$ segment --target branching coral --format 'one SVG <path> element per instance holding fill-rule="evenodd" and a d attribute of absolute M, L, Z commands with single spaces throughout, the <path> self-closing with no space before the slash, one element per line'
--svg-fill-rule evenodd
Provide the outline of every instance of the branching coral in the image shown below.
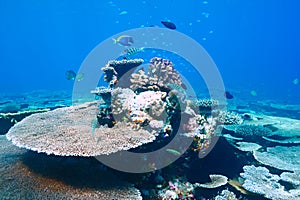
<path fill-rule="evenodd" d="M 254 141 L 254 142 L 258 140 L 262 137 L 267 137 L 272 135 L 272 131 L 270 129 L 263 127 L 265 126 L 257 125 L 259 126 L 253 125 L 239 125 L 235 130 L 235 134 L 238 136 L 240 136 L 249 141 Z"/>
<path fill-rule="evenodd" d="M 238 114 L 232 112 L 224 111 L 221 110 L 216 113 L 213 114 L 216 115 L 216 118 L 219 124 L 229 125 L 236 124 L 241 124 L 243 121 L 242 117 Z"/>
<path fill-rule="evenodd" d="M 200 114 L 205 115 L 210 115 L 212 111 L 212 110 L 216 109 L 219 105 L 219 101 L 218 100 L 210 99 L 200 99 L 196 100 L 192 100 L 188 102 L 188 105 L 194 110 L 199 111 Z"/>
<path fill-rule="evenodd" d="M 158 91 L 163 91 L 167 92 L 171 90 L 168 86 L 168 84 L 175 84 L 179 86 L 183 86 L 179 73 L 174 69 L 173 64 L 171 61 L 164 59 L 156 57 L 151 59 L 149 67 L 148 72 L 143 71 L 145 70 L 140 70 L 136 73 L 132 75 L 130 80 L 132 84 L 132 85 L 129 87 L 135 91 L 140 92 L 149 90 Z"/>

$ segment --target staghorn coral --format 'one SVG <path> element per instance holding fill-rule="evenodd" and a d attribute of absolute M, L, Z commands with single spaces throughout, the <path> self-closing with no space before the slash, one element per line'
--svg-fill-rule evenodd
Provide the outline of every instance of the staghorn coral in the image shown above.
<path fill-rule="evenodd" d="M 205 115 L 211 115 L 212 111 L 212 110 L 216 109 L 219 105 L 219 101 L 218 100 L 210 99 L 199 99 L 197 100 L 190 100 L 188 103 L 188 104 L 193 110 L 198 111 L 199 111 L 200 114 Z"/>
<path fill-rule="evenodd" d="M 224 111 L 221 110 L 214 114 L 215 116 L 216 114 L 216 119 L 219 124 L 230 125 L 236 124 L 237 125 L 241 124 L 243 121 L 242 117 L 238 114 L 232 112 Z"/>
<path fill-rule="evenodd" d="M 122 123 L 117 123 L 114 127 L 110 128 L 103 126 L 97 128 L 93 127 L 94 134 L 92 134 L 92 129 L 91 125 L 98 111 L 98 102 L 87 102 L 87 103 L 71 107 L 61 108 L 48 112 L 35 114 L 31 115 L 20 122 L 10 129 L 6 136 L 10 140 L 17 146 L 32 150 L 34 151 L 63 156 L 94 156 L 106 154 L 107 155 L 122 150 L 126 150 L 137 147 L 145 143 L 151 142 L 156 139 L 153 134 L 146 130 L 134 130 L 124 122 Z M 31 125 L 35 123 L 35 127 Z"/>
<path fill-rule="evenodd" d="M 148 71 L 147 73 L 143 70 L 139 70 L 138 72 L 131 75 L 131 79 L 130 80 L 132 84 L 132 85 L 129 87 L 135 91 L 140 92 L 149 90 L 158 91 L 162 91 L 167 92 L 171 90 L 168 86 L 168 84 L 175 84 L 182 87 L 183 85 L 179 73 L 174 69 L 173 64 L 172 62 L 166 59 L 158 58 L 159 57 L 155 57 L 151 59 Z"/>
<path fill-rule="evenodd" d="M 108 82 L 110 88 L 114 88 L 120 78 L 127 72 L 132 69 L 137 67 L 143 63 L 144 62 L 143 59 L 134 59 L 130 60 L 120 60 L 122 61 L 112 60 L 110 61 L 103 67 L 100 69 L 105 73 L 104 80 L 104 81 Z M 128 77 L 123 77 L 126 78 Z"/>
<path fill-rule="evenodd" d="M 236 136 L 239 136 L 244 138 L 245 140 L 250 141 L 256 142 L 256 141 L 260 140 L 261 137 L 267 137 L 273 135 L 271 130 L 260 125 L 241 125 L 237 126 L 234 132 Z"/>

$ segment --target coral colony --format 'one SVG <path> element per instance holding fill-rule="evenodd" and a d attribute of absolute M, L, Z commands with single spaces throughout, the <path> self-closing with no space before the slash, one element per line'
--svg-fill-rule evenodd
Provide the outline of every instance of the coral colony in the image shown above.
<path fill-rule="evenodd" d="M 299 159 L 289 159 L 295 155 L 299 155 L 299 147 L 288 146 L 283 144 L 294 144 L 299 143 L 300 122 L 296 120 L 274 117 L 263 115 L 246 114 L 242 115 L 222 110 L 217 100 L 209 99 L 188 99 L 185 93 L 186 88 L 180 76 L 170 60 L 155 57 L 150 60 L 148 67 L 138 68 L 145 61 L 141 59 L 123 60 L 119 61 L 115 60 L 109 61 L 101 70 L 105 73 L 104 80 L 108 85 L 95 88 L 91 93 L 95 95 L 96 101 L 36 114 L 29 116 L 10 129 L 6 136 L 14 145 L 35 151 L 58 156 L 69 156 L 88 157 L 113 154 L 125 150 L 150 152 L 154 149 L 158 149 L 170 141 L 178 134 L 183 138 L 191 138 L 191 143 L 189 148 L 185 153 L 181 148 L 175 149 L 170 148 L 165 151 L 170 155 L 180 157 L 177 164 L 173 164 L 169 173 L 163 173 L 159 170 L 144 174 L 142 180 L 135 181 L 135 186 L 139 188 L 141 193 L 130 186 L 127 191 L 135 191 L 119 198 L 128 199 L 139 199 L 143 198 L 168 200 L 177 199 L 196 199 L 196 188 L 206 190 L 230 185 L 242 194 L 254 193 L 272 199 L 299 199 L 299 176 L 300 166 Z M 203 183 L 189 183 L 183 172 L 179 177 L 171 173 L 173 169 L 179 173 L 189 168 L 192 160 L 198 159 L 198 153 L 209 149 L 215 136 L 223 136 L 234 148 L 252 155 L 255 161 L 265 166 L 269 166 L 283 171 L 280 176 L 272 173 L 264 166 L 245 165 L 238 179 L 228 180 L 226 176 L 219 174 L 209 174 L 211 182 Z M 214 199 L 237 199 L 234 193 L 223 187 Z M 266 148 L 260 148 L 273 142 L 284 146 L 272 145 Z M 289 183 L 289 190 L 283 186 L 282 182 Z M 294 133 L 285 123 L 293 125 Z M 150 167 L 156 169 L 155 162 Z M 96 198 L 103 198 L 94 194 Z"/>

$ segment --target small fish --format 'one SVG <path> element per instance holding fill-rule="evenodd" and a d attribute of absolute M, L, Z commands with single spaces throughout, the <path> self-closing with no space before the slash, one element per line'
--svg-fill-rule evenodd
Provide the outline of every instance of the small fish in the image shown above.
<path fill-rule="evenodd" d="M 176 156 L 180 156 L 182 154 L 180 152 L 174 149 L 168 149 L 170 148 L 166 149 L 166 151 Z"/>
<path fill-rule="evenodd" d="M 128 12 L 124 10 L 125 11 L 120 12 L 119 15 L 126 15 Z"/>
<path fill-rule="evenodd" d="M 84 73 L 82 73 L 76 74 L 73 70 L 69 70 L 67 71 L 66 71 L 65 75 L 67 80 L 75 80 L 79 82 L 79 81 L 83 80 L 84 76 Z"/>
<path fill-rule="evenodd" d="M 226 98 L 227 99 L 233 99 L 234 97 L 230 92 L 226 91 L 225 91 L 224 95 Z"/>
<path fill-rule="evenodd" d="M 124 59 L 129 59 L 130 57 L 135 55 L 140 52 L 144 51 L 144 48 L 143 47 L 139 48 L 132 47 L 132 48 L 125 49 L 121 54 L 121 57 L 122 55 Z"/>
<path fill-rule="evenodd" d="M 167 28 L 174 30 L 176 29 L 176 25 L 174 23 L 166 21 L 161 21 L 162 24 Z"/>
<path fill-rule="evenodd" d="M 133 45 L 134 41 L 132 37 L 128 35 L 123 35 L 119 36 L 119 37 L 115 39 L 113 37 L 113 40 L 115 44 L 119 44 L 121 46 L 129 46 Z"/>
<path fill-rule="evenodd" d="M 69 70 L 67 71 L 66 71 L 65 75 L 67 80 L 75 80 L 76 74 L 73 70 Z"/>
<path fill-rule="evenodd" d="M 78 80 L 78 82 L 84 79 L 84 73 L 80 73 L 78 74 L 77 74 L 75 78 L 77 82 Z"/>
<path fill-rule="evenodd" d="M 294 85 L 297 85 L 299 83 L 299 79 L 297 78 L 296 78 L 292 81 Z"/>
<path fill-rule="evenodd" d="M 254 90 L 253 90 L 249 93 L 253 96 L 257 96 L 257 92 Z"/>

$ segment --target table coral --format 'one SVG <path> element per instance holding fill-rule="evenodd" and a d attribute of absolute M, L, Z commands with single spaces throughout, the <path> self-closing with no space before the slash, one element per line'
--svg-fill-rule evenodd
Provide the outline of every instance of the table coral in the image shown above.
<path fill-rule="evenodd" d="M 113 153 L 119 151 L 137 147 L 143 145 L 141 144 L 152 142 L 155 138 L 154 134 L 144 129 L 138 130 L 134 130 L 124 122 L 117 123 L 114 127 L 110 128 L 106 126 L 101 126 L 95 129 L 93 135 L 91 125 L 97 114 L 99 106 L 97 102 L 89 102 L 80 105 L 57 109 L 49 112 L 35 114 L 31 115 L 20 122 L 10 129 L 6 136 L 10 140 L 17 146 L 32 150 L 34 151 L 63 156 L 94 156 Z M 35 127 L 31 125 L 35 123 Z M 133 142 L 132 138 L 136 138 Z"/>

